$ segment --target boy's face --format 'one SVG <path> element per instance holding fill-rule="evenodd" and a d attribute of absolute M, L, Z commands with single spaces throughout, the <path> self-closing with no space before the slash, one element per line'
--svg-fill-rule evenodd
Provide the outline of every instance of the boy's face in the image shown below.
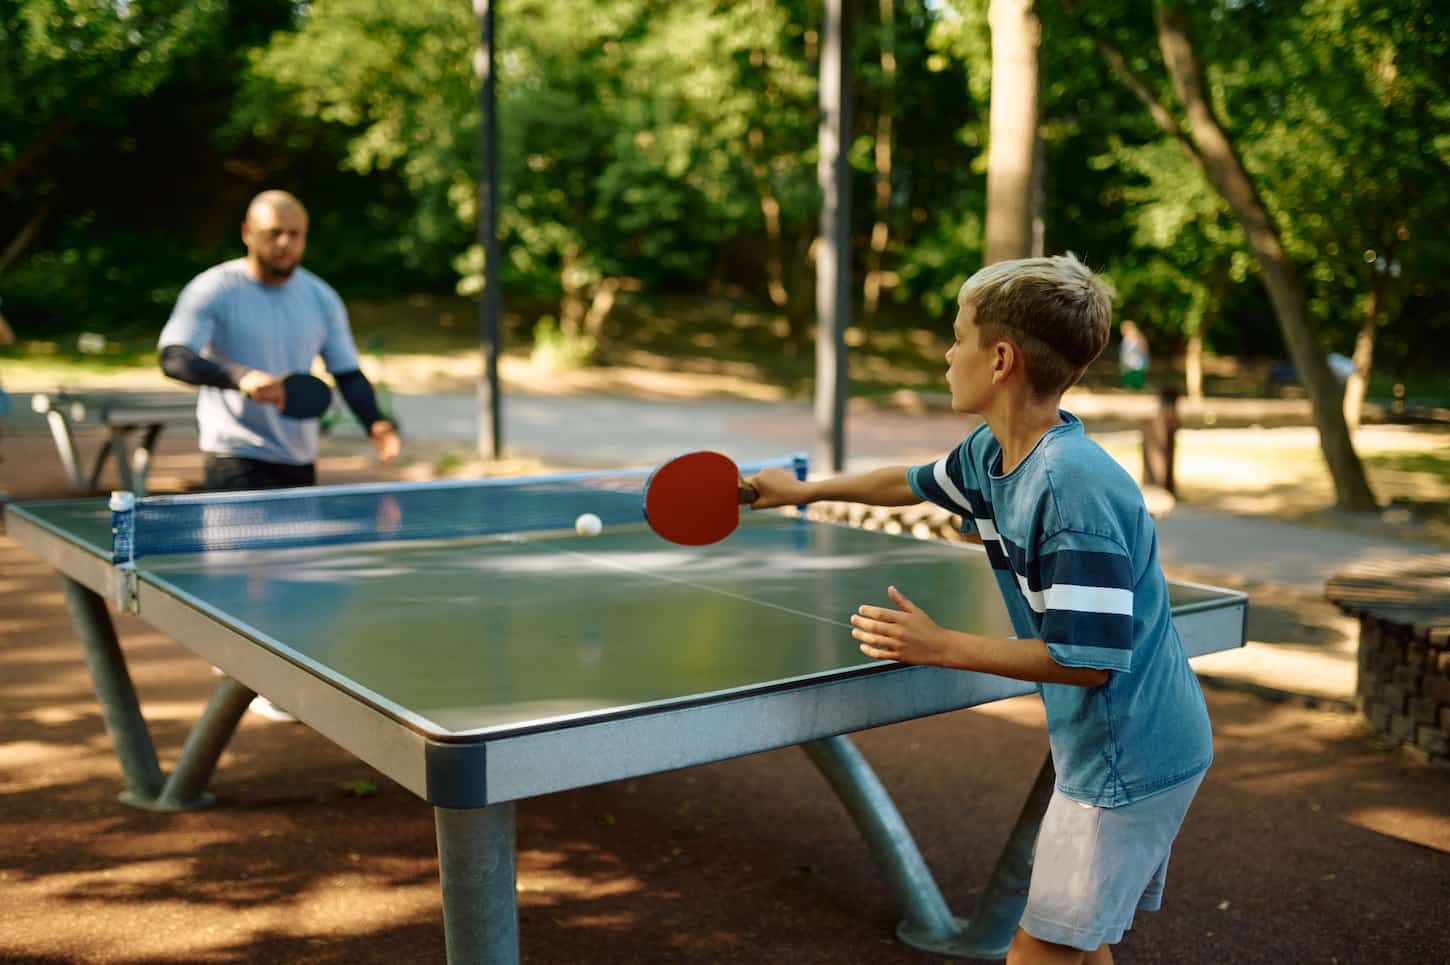
<path fill-rule="evenodd" d="M 954 411 L 966 413 L 979 413 L 993 383 L 992 379 L 994 354 L 990 346 L 984 348 L 980 344 L 980 332 L 975 322 L 975 310 L 973 304 L 959 302 L 959 310 L 953 325 L 954 340 L 946 355 L 948 366 L 946 380 L 951 396 L 951 406 Z"/>

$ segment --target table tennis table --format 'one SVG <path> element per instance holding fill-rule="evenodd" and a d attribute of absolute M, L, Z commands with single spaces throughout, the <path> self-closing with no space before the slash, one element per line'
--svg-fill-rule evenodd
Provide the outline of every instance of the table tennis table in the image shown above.
<path fill-rule="evenodd" d="M 881 600 L 888 582 L 901 586 L 943 625 L 1003 637 L 1013 633 L 985 554 L 979 547 L 874 532 L 775 511 L 746 513 L 738 530 L 721 544 L 686 548 L 664 543 L 641 522 L 642 471 L 512 479 L 320 487 L 286 491 L 149 497 L 137 501 L 134 549 L 117 554 L 105 501 L 84 499 L 6 506 L 10 536 L 58 570 L 124 776 L 123 802 L 161 812 L 207 806 L 212 770 L 252 697 L 259 693 L 433 806 L 449 963 L 517 963 L 520 955 L 515 885 L 514 801 L 799 744 L 820 769 L 861 831 L 903 918 L 896 935 L 907 944 L 945 954 L 1002 957 L 1022 911 L 1036 830 L 1054 781 L 1049 759 L 969 920 L 954 917 L 893 802 L 848 733 L 1031 693 L 1032 685 L 996 676 L 870 660 L 858 651 L 846 621 L 859 603 Z M 225 672 L 169 776 L 162 774 L 107 606 L 132 611 Z M 1174 621 L 1190 656 L 1243 645 L 1245 594 L 1176 582 L 1171 586 Z M 571 520 L 586 510 L 602 516 L 605 532 L 593 538 L 575 535 Z"/>
<path fill-rule="evenodd" d="M 32 411 L 45 416 L 59 455 L 73 489 L 80 493 L 96 493 L 107 459 L 114 460 L 121 489 L 144 495 L 152 456 L 163 430 L 169 426 L 196 426 L 195 398 L 173 393 L 144 393 L 108 394 L 59 391 L 52 393 L 34 393 L 31 398 Z M 107 434 L 88 470 L 84 468 L 76 440 L 76 429 L 89 424 L 103 427 Z"/>

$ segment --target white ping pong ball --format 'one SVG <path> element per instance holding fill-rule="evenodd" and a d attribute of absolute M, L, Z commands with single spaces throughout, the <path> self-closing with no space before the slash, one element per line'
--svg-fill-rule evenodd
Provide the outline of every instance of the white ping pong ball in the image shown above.
<path fill-rule="evenodd" d="M 598 536 L 602 530 L 602 521 L 598 515 L 591 513 L 585 513 L 576 518 L 575 529 L 580 535 L 589 536 Z"/>

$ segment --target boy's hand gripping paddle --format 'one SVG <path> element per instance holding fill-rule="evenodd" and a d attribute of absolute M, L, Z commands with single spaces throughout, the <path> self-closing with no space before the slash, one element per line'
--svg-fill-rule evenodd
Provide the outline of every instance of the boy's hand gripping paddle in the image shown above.
<path fill-rule="evenodd" d="M 720 453 L 709 451 L 695 451 L 678 456 L 657 467 L 645 484 L 644 503 L 645 517 L 652 529 L 664 539 L 678 544 L 695 546 L 713 543 L 726 538 L 739 524 L 740 506 L 753 503 L 758 496 L 756 489 L 744 482 L 735 462 Z"/>
<path fill-rule="evenodd" d="M 316 418 L 326 411 L 331 402 L 332 390 L 323 380 L 306 373 L 292 373 L 283 378 L 284 400 L 281 414 L 294 419 Z"/>

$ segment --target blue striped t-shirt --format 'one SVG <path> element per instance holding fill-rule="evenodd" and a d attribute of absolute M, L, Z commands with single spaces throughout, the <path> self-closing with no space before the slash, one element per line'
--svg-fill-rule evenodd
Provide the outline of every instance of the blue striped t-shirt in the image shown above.
<path fill-rule="evenodd" d="M 941 460 L 909 470 L 910 485 L 920 497 L 962 515 L 962 531 L 981 536 L 1018 637 L 1044 640 L 1053 659 L 1063 665 L 1111 670 L 1107 683 L 1093 688 L 1061 684 L 1041 684 L 1058 787 L 1067 797 L 1096 806 L 1120 806 L 1165 790 L 1206 770 L 1212 759 L 1212 740 L 1205 702 L 1171 619 L 1168 588 L 1157 557 L 1156 529 L 1133 479 L 1099 446 L 1087 437 L 1077 417 L 1062 411 L 1062 419 L 1010 473 L 1001 474 L 1001 448 L 984 423 Z"/>

